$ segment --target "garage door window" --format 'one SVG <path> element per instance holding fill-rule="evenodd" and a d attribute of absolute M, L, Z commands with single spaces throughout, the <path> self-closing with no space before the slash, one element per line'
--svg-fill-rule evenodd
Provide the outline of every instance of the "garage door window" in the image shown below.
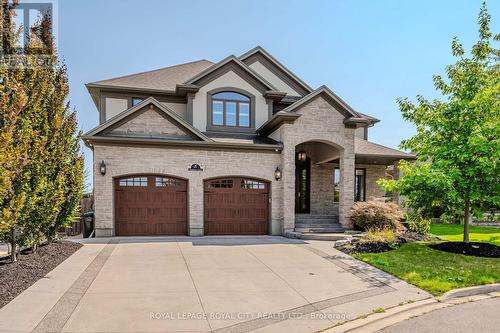
<path fill-rule="evenodd" d="M 210 181 L 209 186 L 211 188 L 232 188 L 233 186 L 233 180 L 231 179 L 222 179 L 218 180 Z"/>
<path fill-rule="evenodd" d="M 180 187 L 181 185 L 181 181 L 177 179 L 165 177 L 156 177 L 155 179 L 155 183 L 156 187 Z"/>
<path fill-rule="evenodd" d="M 265 184 L 262 182 L 257 181 L 253 180 L 241 180 L 241 188 L 244 189 L 265 189 Z"/>
<path fill-rule="evenodd" d="M 130 178 L 120 179 L 119 184 L 119 186 L 123 187 L 130 186 L 148 187 L 148 182 L 147 177 L 132 177 Z"/>

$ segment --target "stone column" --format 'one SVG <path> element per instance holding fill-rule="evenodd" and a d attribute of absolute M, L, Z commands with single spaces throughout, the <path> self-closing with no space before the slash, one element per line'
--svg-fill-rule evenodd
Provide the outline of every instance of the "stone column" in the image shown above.
<path fill-rule="evenodd" d="M 283 193 L 283 236 L 288 231 L 293 231 L 295 226 L 295 146 L 292 144 L 285 144 L 282 153 L 282 171 Z"/>
<path fill-rule="evenodd" d="M 340 162 L 340 168 L 341 176 L 340 189 L 339 212 L 339 222 L 345 227 L 351 227 L 350 214 L 350 210 L 354 202 L 354 188 L 355 156 L 353 151 L 346 151 L 346 147 L 341 153 Z"/>
<path fill-rule="evenodd" d="M 204 236 L 204 193 L 202 176 L 202 172 L 193 172 L 188 182 L 188 236 Z"/>

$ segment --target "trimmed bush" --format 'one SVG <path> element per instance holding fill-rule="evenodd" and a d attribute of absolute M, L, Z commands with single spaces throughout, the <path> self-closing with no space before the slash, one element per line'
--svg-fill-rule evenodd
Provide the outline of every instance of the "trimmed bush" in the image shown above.
<path fill-rule="evenodd" d="M 400 222 L 403 218 L 403 214 L 398 205 L 392 203 L 388 203 L 380 201 L 369 201 L 367 202 L 356 202 L 351 209 L 351 220 L 355 229 L 364 231 L 369 230 L 373 231 L 387 229 L 394 231 L 399 231 L 402 227 Z"/>

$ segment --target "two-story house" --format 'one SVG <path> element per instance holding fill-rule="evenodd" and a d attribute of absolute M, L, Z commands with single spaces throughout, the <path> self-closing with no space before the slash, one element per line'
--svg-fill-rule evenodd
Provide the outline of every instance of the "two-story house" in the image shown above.
<path fill-rule="evenodd" d="M 314 90 L 259 46 L 238 57 L 230 56 L 217 63 L 202 60 L 146 72 L 89 83 L 87 87 L 99 112 L 99 126 L 84 135 L 84 143 L 94 151 L 95 236 L 154 235 L 236 235 L 259 234 L 285 235 L 289 232 L 313 230 L 330 231 L 349 226 L 349 211 L 355 201 L 383 197 L 385 192 L 375 183 L 380 178 L 387 177 L 387 168 L 400 159 L 413 159 L 412 155 L 367 141 L 368 131 L 378 120 L 354 110 L 343 100 L 324 85 Z"/>

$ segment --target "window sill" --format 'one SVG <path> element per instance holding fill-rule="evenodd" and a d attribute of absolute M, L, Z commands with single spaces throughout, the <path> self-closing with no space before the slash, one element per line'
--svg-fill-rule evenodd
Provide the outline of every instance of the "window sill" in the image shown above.
<path fill-rule="evenodd" d="M 235 133 L 249 133 L 253 134 L 256 132 L 255 128 L 236 127 L 218 126 L 213 126 L 207 125 L 206 130 L 208 132 L 214 132 Z"/>

